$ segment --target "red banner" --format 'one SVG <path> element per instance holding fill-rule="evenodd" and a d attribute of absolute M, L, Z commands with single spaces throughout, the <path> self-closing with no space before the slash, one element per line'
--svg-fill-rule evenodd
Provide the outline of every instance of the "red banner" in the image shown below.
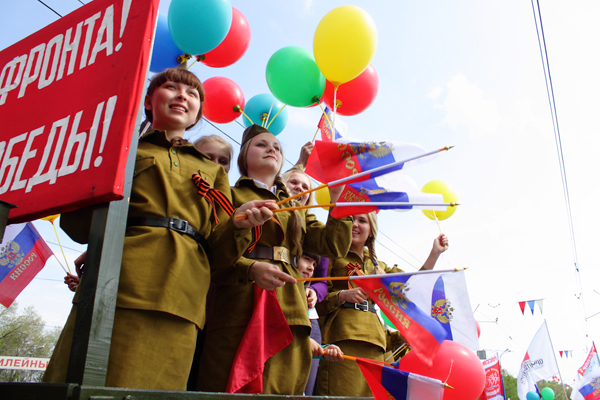
<path fill-rule="evenodd" d="M 500 364 L 497 355 L 496 355 L 482 362 L 485 370 L 486 377 L 486 381 L 483 393 L 480 397 L 481 400 L 501 400 L 505 399 L 504 388 Z"/>
<path fill-rule="evenodd" d="M 10 211 L 9 223 L 23 222 L 51 214 L 61 213 L 81 206 L 123 198 L 124 172 L 147 69 L 157 15 L 159 0 L 95 0 L 8 48 L 0 52 L 0 119 L 2 123 L 0 134 L 0 198 L 19 207 Z"/>

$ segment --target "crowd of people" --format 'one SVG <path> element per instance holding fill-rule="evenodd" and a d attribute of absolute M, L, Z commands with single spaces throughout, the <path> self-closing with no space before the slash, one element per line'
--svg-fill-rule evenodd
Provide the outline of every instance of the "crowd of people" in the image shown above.
<path fill-rule="evenodd" d="M 348 281 L 299 282 L 299 278 L 377 274 L 401 271 L 388 267 L 376 257 L 377 217 L 375 212 L 336 219 L 330 216 L 324 224 L 306 209 L 273 213 L 278 208 L 306 205 L 313 200 L 309 193 L 290 201 L 286 199 L 312 188 L 311 178 L 302 170 L 312 146 L 303 146 L 299 164 L 282 175 L 283 150 L 275 135 L 257 124 L 244 130 L 237 162 L 241 177 L 231 188 L 227 174 L 233 157 L 232 145 L 218 136 L 204 136 L 193 144 L 182 138 L 201 118 L 204 95 L 202 84 L 194 74 L 182 69 L 169 69 L 154 76 L 148 88 L 144 106 L 152 128 L 141 136 L 137 152 L 105 386 L 162 390 L 226 391 L 234 359 L 252 315 L 254 287 L 274 291 L 294 339 L 265 362 L 263 374 L 263 394 L 347 396 L 372 396 L 356 362 L 344 360 L 343 354 L 383 361 L 386 353 L 405 342 L 399 333 L 386 330 L 367 295 Z M 72 309 L 44 376 L 44 382 L 65 382 L 79 292 L 75 293 Z M 85 212 L 79 211 L 61 216 L 61 226 L 76 242 L 87 242 Z M 430 255 L 422 268 L 430 270 L 447 247 L 447 238 L 443 234 L 435 239 Z M 65 277 L 65 284 L 77 291 L 86 253 L 76 260 L 77 274 Z M 330 189 L 331 202 L 336 202 L 344 187 Z"/>

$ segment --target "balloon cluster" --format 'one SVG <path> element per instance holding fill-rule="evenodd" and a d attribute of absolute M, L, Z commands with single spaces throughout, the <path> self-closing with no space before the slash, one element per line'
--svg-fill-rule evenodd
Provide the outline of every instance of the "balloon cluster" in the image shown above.
<path fill-rule="evenodd" d="M 375 99 L 379 84 L 377 73 L 370 63 L 374 55 L 377 43 L 377 34 L 374 22 L 367 12 L 358 7 L 346 5 L 333 9 L 321 20 L 316 30 L 313 41 L 313 52 L 296 46 L 285 47 L 272 54 L 266 69 L 266 79 L 271 93 L 284 104 L 297 107 L 306 107 L 318 104 L 322 101 L 341 115 L 355 115 L 365 110 Z"/>
<path fill-rule="evenodd" d="M 151 72 L 159 72 L 167 68 L 174 68 L 195 55 L 196 60 L 210 67 L 219 68 L 229 66 L 236 62 L 245 54 L 250 42 L 251 34 L 248 22 L 244 15 L 230 4 L 230 0 L 173 0 L 169 7 L 168 16 L 159 13 L 156 30 L 154 45 L 150 68 Z M 229 78 L 215 77 L 204 81 L 205 99 L 203 111 L 206 118 L 216 123 L 228 123 L 238 118 L 245 105 L 245 99 L 239 86 Z"/>

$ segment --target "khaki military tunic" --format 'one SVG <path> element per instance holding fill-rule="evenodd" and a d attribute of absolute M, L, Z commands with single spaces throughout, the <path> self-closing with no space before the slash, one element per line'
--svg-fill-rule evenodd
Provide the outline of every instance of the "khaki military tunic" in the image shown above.
<path fill-rule="evenodd" d="M 210 255 L 191 237 L 162 227 L 134 226 L 127 228 L 117 298 L 117 310 L 111 346 L 107 382 L 117 386 L 144 388 L 184 390 L 193 354 L 197 328 L 204 327 L 206 297 L 210 282 L 210 269 L 234 263 L 245 250 L 251 239 L 250 229 L 236 230 L 231 219 L 218 207 L 216 211 L 221 224 L 216 223 L 212 208 L 206 199 L 200 197 L 191 176 L 197 172 L 213 187 L 230 197 L 230 187 L 227 175 L 221 166 L 213 163 L 191 144 L 172 146 L 165 132 L 154 130 L 141 137 L 137 151 L 128 218 L 141 217 L 179 218 L 186 220 L 208 240 Z M 63 352 L 58 352 L 51 361 L 45 377 L 46 381 L 64 381 L 72 331 L 61 334 Z M 67 213 L 61 217 L 61 227 L 77 241 L 86 242 L 90 224 L 78 212 L 70 217 Z M 144 350 L 158 354 L 171 371 L 174 364 L 184 372 L 174 372 L 182 377 L 177 380 L 159 373 L 155 364 L 144 359 L 140 354 Z M 135 346 L 124 335 L 128 335 L 128 322 L 136 317 L 128 312 L 126 318 L 122 318 L 120 310 L 135 310 L 147 313 L 136 319 Z M 125 369 L 135 371 L 135 376 L 125 374 Z M 136 368 L 127 368 L 129 361 Z M 115 377 L 126 376 L 125 380 Z"/>
<path fill-rule="evenodd" d="M 213 274 L 213 281 L 216 285 L 215 295 L 206 329 L 207 336 L 200 362 L 199 391 L 225 391 L 235 353 L 252 314 L 253 288 L 251 284 L 239 285 L 248 281 L 237 270 L 247 272 L 251 265 L 258 260 L 243 257 L 233 266 L 220 269 Z M 285 351 L 278 353 L 267 362 L 263 376 L 263 393 L 301 394 L 305 387 L 310 368 L 311 358 L 309 343 L 310 323 L 308 317 L 306 296 L 303 282 L 299 282 L 295 285 L 287 284 L 275 290 L 284 315 L 294 334 L 294 342 L 291 346 L 298 346 L 296 353 L 284 355 Z M 351 241 L 352 218 L 348 217 L 340 219 L 329 218 L 326 225 L 317 220 L 315 216 L 304 210 L 299 210 L 302 217 L 302 225 L 300 242 L 314 253 L 327 257 L 338 257 L 347 255 Z M 290 250 L 291 255 L 300 255 L 302 251 L 294 246 L 291 236 L 291 212 L 274 213 L 274 219 L 265 223 L 257 246 L 282 246 Z M 266 189 L 257 186 L 252 179 L 243 176 L 232 190 L 232 194 L 234 206 L 256 199 L 266 200 L 271 199 L 278 201 L 286 197 L 280 189 L 276 195 Z M 261 260 L 277 265 L 280 269 L 296 278 L 302 278 L 296 267 L 287 262 L 267 260 Z M 288 207 L 290 203 L 285 203 L 280 207 Z"/>
<path fill-rule="evenodd" d="M 378 360 L 383 361 L 387 345 L 390 341 L 390 337 L 383 324 L 375 313 L 342 307 L 338 297 L 340 291 L 349 289 L 348 281 L 328 281 L 328 287 L 329 291 L 324 300 L 318 306 L 319 313 L 325 321 L 322 331 L 322 343 L 338 345 L 346 355 Z M 372 397 L 372 394 L 356 362 L 346 360 L 342 362 L 330 362 L 322 359 L 318 374 L 315 395 L 326 396 L 349 396 Z M 365 248 L 363 255 L 364 261 L 355 252 L 349 252 L 346 257 L 330 261 L 328 275 L 333 277 L 340 276 L 348 276 L 347 264 L 358 264 L 362 273 L 366 275 L 373 274 L 375 268 Z M 385 263 L 379 261 L 378 267 L 387 273 L 404 272 L 397 268 L 388 268 Z M 369 304 L 375 304 L 372 300 L 368 299 Z M 398 340 L 392 345 L 399 345 Z"/>

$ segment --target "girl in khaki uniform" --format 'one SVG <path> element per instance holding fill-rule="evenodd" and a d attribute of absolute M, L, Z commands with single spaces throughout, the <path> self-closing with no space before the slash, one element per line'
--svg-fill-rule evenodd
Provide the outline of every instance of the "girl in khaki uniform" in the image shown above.
<path fill-rule="evenodd" d="M 274 215 L 273 219 L 262 226 L 262 232 L 254 249 L 229 268 L 222 268 L 213 275 L 213 283 L 217 284 L 206 330 L 206 339 L 200 362 L 200 368 L 198 390 L 222 392 L 226 389 L 235 354 L 252 314 L 253 298 L 253 285 L 246 283 L 254 281 L 259 287 L 269 290 L 275 289 L 281 308 L 294 336 L 293 342 L 266 362 L 263 374 L 263 393 L 301 395 L 306 385 L 311 364 L 310 333 L 310 323 L 307 313 L 307 300 L 303 284 L 294 279 L 302 277 L 295 266 L 295 257 L 301 255 L 303 245 L 316 254 L 328 257 L 341 257 L 347 254 L 350 244 L 352 218 L 335 219 L 330 217 L 325 225 L 304 209 L 292 212 L 280 212 Z M 242 176 L 231 190 L 234 205 L 255 199 L 281 200 L 290 197 L 279 176 L 283 161 L 283 156 L 278 140 L 267 129 L 254 125 L 244 131 L 238 164 Z M 333 202 L 338 199 L 340 189 L 331 194 Z M 242 270 L 246 274 L 246 279 L 240 279 Z M 289 207 L 290 203 L 284 203 L 281 207 Z"/>
<path fill-rule="evenodd" d="M 190 143 L 182 139 L 185 130 L 191 128 L 201 117 L 201 107 L 204 96 L 202 85 L 195 75 L 185 70 L 169 69 L 155 76 L 149 86 L 145 101 L 146 115 L 153 129 L 141 137 L 137 151 L 116 307 L 105 386 L 165 390 L 184 390 L 192 360 L 198 328 L 204 327 L 206 294 L 210 283 L 209 255 L 219 254 L 211 259 L 211 267 L 217 267 L 219 262 L 234 263 L 250 242 L 250 227 L 260 225 L 272 215 L 265 202 L 252 202 L 237 210 L 235 214 L 246 214 L 247 219 L 234 219 L 214 202 L 200 196 L 198 188 L 192 179 L 192 174 L 200 174 L 200 179 L 229 198 L 230 192 L 228 177 L 223 168 L 213 163 Z M 73 301 L 74 305 L 44 376 L 45 382 L 65 382 L 78 299 L 78 292 Z M 78 214 L 63 215 L 60 226 L 76 241 L 86 244 L 89 228 L 84 221 L 82 208 Z M 180 225 L 179 231 L 169 227 L 168 223 Z"/>
<path fill-rule="evenodd" d="M 361 288 L 353 288 L 349 281 L 328 281 L 328 295 L 317 307 L 321 316 L 325 321 L 322 332 L 323 342 L 336 344 L 347 355 L 383 361 L 387 348 L 396 349 L 404 340 L 398 332 L 392 333 L 386 330 L 376 314 L 374 304 Z M 338 276 L 363 275 L 404 272 L 400 269 L 387 267 L 385 263 L 377 260 L 374 245 L 377 234 L 377 216 L 375 212 L 355 215 L 352 230 L 352 242 L 349 253 L 345 257 L 330 261 L 328 275 L 333 277 Z M 336 396 L 369 397 L 373 396 L 356 362 L 347 361 L 339 363 L 322 360 L 318 372 L 315 396 Z M 430 255 L 421 269 L 432 269 L 441 253 L 445 251 L 448 241 L 444 235 L 440 235 L 434 242 Z"/>

